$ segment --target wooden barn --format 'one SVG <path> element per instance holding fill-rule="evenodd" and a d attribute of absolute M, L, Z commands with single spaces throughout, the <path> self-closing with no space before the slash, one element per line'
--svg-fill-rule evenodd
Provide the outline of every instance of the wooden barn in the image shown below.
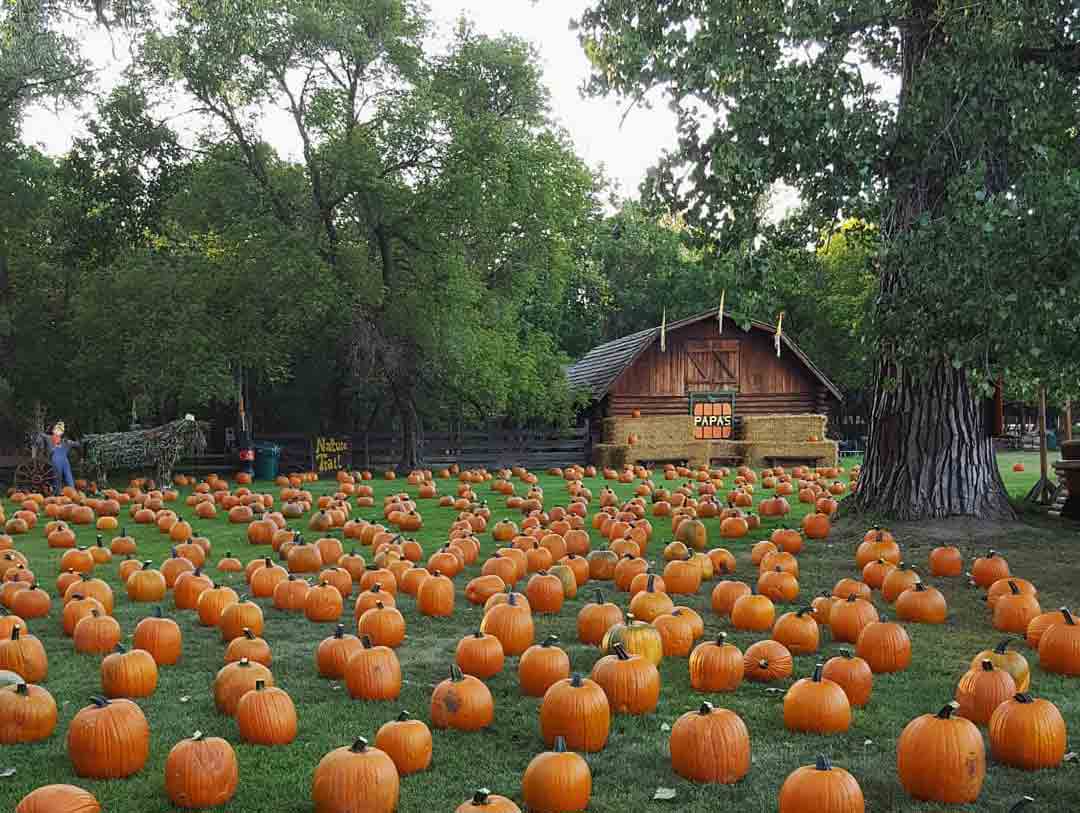
<path fill-rule="evenodd" d="M 661 327 L 653 327 L 595 347 L 566 371 L 571 388 L 586 391 L 592 403 L 591 416 L 602 424 L 602 443 L 593 447 L 595 462 L 608 466 L 628 462 L 674 462 L 765 465 L 785 463 L 837 464 L 837 444 L 826 440 L 826 414 L 842 397 L 840 391 L 786 335 L 781 337 L 779 358 L 775 350 L 775 326 L 754 321 L 745 332 L 726 317 L 722 335 L 718 330 L 717 312 L 712 310 L 667 325 L 661 350 Z"/>

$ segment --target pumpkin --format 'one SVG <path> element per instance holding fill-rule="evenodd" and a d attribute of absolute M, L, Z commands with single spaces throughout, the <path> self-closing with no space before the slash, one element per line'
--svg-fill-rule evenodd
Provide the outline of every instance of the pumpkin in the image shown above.
<path fill-rule="evenodd" d="M 200 568 L 181 574 L 177 579 L 173 589 L 175 609 L 196 609 L 198 605 L 198 599 L 202 592 L 213 587 L 213 581 L 203 573 Z"/>
<path fill-rule="evenodd" d="M 736 601 L 743 596 L 751 594 L 751 588 L 743 582 L 731 580 L 721 580 L 714 588 L 711 595 L 711 607 L 714 613 L 721 616 L 730 616 L 731 612 Z"/>
<path fill-rule="evenodd" d="M 182 740 L 171 749 L 167 757 L 165 767 L 165 783 L 166 793 L 175 805 L 182 808 L 202 808 L 219 806 L 229 801 L 235 793 L 239 780 L 238 762 L 232 746 L 226 740 L 216 737 L 205 738 L 202 732 L 196 732 L 191 738 Z"/>
<path fill-rule="evenodd" d="M 501 592 L 506 589 L 506 584 L 500 576 L 492 574 L 493 575 L 482 575 L 473 579 L 466 585 L 465 594 L 466 598 L 472 605 L 483 605 L 491 596 Z"/>
<path fill-rule="evenodd" d="M 503 796 L 494 794 L 487 788 L 479 788 L 470 799 L 457 807 L 455 813 L 521 813 L 520 808 L 509 799 Z"/>
<path fill-rule="evenodd" d="M 277 585 L 288 578 L 290 574 L 288 570 L 274 563 L 268 558 L 254 561 L 262 561 L 264 565 L 255 567 L 257 568 L 251 572 L 250 583 L 252 595 L 258 598 L 265 598 L 274 596 Z"/>
<path fill-rule="evenodd" d="M 971 571 L 972 579 L 977 586 L 987 589 L 997 580 L 1009 577 L 1010 573 L 1008 562 L 995 551 L 990 549 L 985 557 L 976 558 L 973 563 Z"/>
<path fill-rule="evenodd" d="M 255 688 L 256 682 L 261 681 L 273 687 L 274 681 L 271 671 L 262 664 L 243 658 L 238 661 L 226 664 L 216 675 L 213 684 L 214 701 L 218 711 L 229 716 L 235 716 L 239 702 L 243 695 Z"/>
<path fill-rule="evenodd" d="M 362 646 L 359 638 L 345 633 L 345 628 L 343 624 L 338 624 L 333 635 L 322 640 L 316 649 L 316 664 L 318 671 L 321 676 L 333 679 L 340 679 L 344 677 L 345 668 L 349 660 Z"/>
<path fill-rule="evenodd" d="M 882 620 L 872 622 L 865 626 L 859 636 L 856 646 L 856 654 L 867 662 L 875 674 L 905 671 L 911 663 L 911 641 L 905 629 L 898 624 Z"/>
<path fill-rule="evenodd" d="M 856 779 L 844 769 L 834 767 L 826 756 L 818 755 L 815 765 L 798 768 L 785 779 L 778 796 L 779 813 L 865 813 L 864 796 Z"/>
<path fill-rule="evenodd" d="M 649 623 L 660 615 L 670 613 L 675 606 L 669 595 L 658 588 L 656 576 L 650 574 L 647 579 L 645 589 L 633 596 L 630 602 L 629 610 L 631 614 L 645 622 Z"/>
<path fill-rule="evenodd" d="M 481 632 L 490 633 L 500 640 L 505 655 L 514 656 L 522 654 L 534 641 L 535 630 L 531 611 L 528 606 L 518 602 L 516 593 L 509 593 L 505 603 L 495 605 L 485 612 L 480 628 Z"/>
<path fill-rule="evenodd" d="M 748 647 L 744 654 L 744 677 L 749 680 L 757 682 L 770 682 L 776 680 L 785 679 L 792 674 L 792 655 L 783 644 L 772 640 L 761 640 Z"/>
<path fill-rule="evenodd" d="M 954 715 L 958 705 L 953 701 L 936 714 L 924 714 L 909 722 L 902 732 L 897 743 L 897 775 L 906 792 L 916 800 L 935 801 L 950 804 L 972 804 L 978 799 L 985 777 L 985 748 L 982 736 L 975 724 L 968 720 Z"/>
<path fill-rule="evenodd" d="M 1049 672 L 1071 676 L 1080 676 L 1080 628 L 1068 609 L 1063 607 L 1060 611 L 1064 620 L 1049 627 L 1041 636 L 1038 649 L 1040 667 Z"/>
<path fill-rule="evenodd" d="M 365 738 L 358 738 L 352 746 L 335 749 L 321 759 L 314 773 L 312 784 L 312 797 L 315 813 L 339 813 L 357 810 L 358 801 L 362 799 L 364 813 L 392 813 L 396 810 L 400 791 L 400 780 L 394 761 L 383 750 L 369 747 Z"/>
<path fill-rule="evenodd" d="M 526 595 L 534 612 L 542 614 L 556 614 L 561 610 L 565 595 L 562 583 L 557 576 L 552 575 L 543 570 L 539 570 L 530 579 L 526 588 Z"/>
<path fill-rule="evenodd" d="M 153 694 L 157 686 L 158 676 L 157 665 L 150 653 L 138 648 L 128 651 L 118 642 L 113 652 L 104 658 L 101 665 L 101 679 L 104 696 L 111 698 L 125 697 L 129 698 L 147 697 Z"/>
<path fill-rule="evenodd" d="M 77 776 L 98 779 L 114 779 L 127 777 L 141 770 L 145 765 L 149 755 L 149 726 L 141 709 L 131 700 L 123 699 L 111 700 L 101 697 L 93 697 L 90 705 L 80 710 L 70 722 L 67 734 L 67 752 Z"/>
<path fill-rule="evenodd" d="M 239 601 L 239 597 L 233 589 L 227 586 L 219 586 L 215 584 L 210 589 L 204 590 L 199 594 L 196 607 L 201 625 L 217 627 L 224 610 L 230 605 Z"/>
<path fill-rule="evenodd" d="M 543 697 L 549 688 L 557 682 L 570 676 L 570 662 L 566 652 L 556 645 L 559 637 L 550 634 L 542 643 L 531 646 L 523 653 L 519 661 L 518 675 L 522 693 L 528 696 Z"/>
<path fill-rule="evenodd" d="M 791 573 L 784 571 L 782 567 L 778 565 L 773 569 L 762 572 L 758 580 L 757 589 L 760 594 L 777 603 L 791 603 L 795 601 L 799 592 L 799 584 L 796 578 Z"/>
<path fill-rule="evenodd" d="M 150 561 L 145 561 L 140 568 L 132 573 L 126 580 L 126 589 L 129 599 L 138 602 L 160 602 L 165 596 L 168 588 L 164 575 L 158 570 L 152 569 Z"/>
<path fill-rule="evenodd" d="M 872 589 L 880 589 L 885 579 L 889 572 L 896 568 L 895 564 L 887 560 L 879 558 L 867 564 L 862 570 L 862 581 Z"/>
<path fill-rule="evenodd" d="M 870 623 L 878 620 L 878 614 L 876 608 L 868 601 L 852 594 L 844 601 L 834 604 L 830 613 L 830 627 L 834 642 L 843 642 L 856 643 L 863 629 Z"/>
<path fill-rule="evenodd" d="M 914 587 L 907 589 L 896 599 L 895 606 L 898 617 L 902 620 L 920 623 L 937 624 L 944 624 L 948 615 L 948 609 L 945 597 L 938 589 L 926 586 L 921 580 L 915 583 Z"/>
<path fill-rule="evenodd" d="M 882 598 L 892 604 L 906 590 L 911 588 L 920 581 L 920 577 L 913 567 L 908 566 L 906 562 L 901 562 L 886 575 L 882 583 L 881 590 Z"/>
<path fill-rule="evenodd" d="M 0 744 L 7 745 L 36 742 L 50 737 L 56 728 L 58 715 L 57 706 L 51 694 L 43 687 L 20 680 L 13 685 L 3 686 L 0 690 Z"/>
<path fill-rule="evenodd" d="M 286 578 L 278 582 L 274 588 L 273 595 L 273 603 L 275 608 L 287 611 L 300 611 L 305 609 L 307 596 L 311 589 L 311 585 L 306 580 L 290 573 Z"/>
<path fill-rule="evenodd" d="M 296 709 L 291 697 L 282 689 L 272 686 L 267 687 L 265 679 L 256 679 L 254 688 L 244 693 L 237 704 L 235 716 L 241 738 L 247 742 L 259 745 L 285 745 L 290 743 L 296 738 L 298 726 Z"/>
<path fill-rule="evenodd" d="M 375 605 L 363 613 L 358 622 L 358 630 L 361 635 L 368 635 L 375 645 L 388 647 L 392 649 L 398 647 L 404 640 L 406 636 L 406 624 L 403 616 L 396 606 L 384 604 L 382 600 L 376 600 Z"/>
<path fill-rule="evenodd" d="M 51 599 L 47 592 L 35 583 L 31 583 L 27 589 L 19 591 L 14 597 L 11 603 L 11 611 L 20 617 L 27 619 L 40 618 L 48 615 L 51 607 Z"/>
<path fill-rule="evenodd" d="M 1055 624 L 1064 622 L 1064 614 L 1060 609 L 1055 611 L 1042 613 L 1030 621 L 1025 634 L 1025 638 L 1028 646 L 1037 651 L 1042 636 L 1049 627 Z M 0 610 L 0 620 L 2 620 L 2 610 Z M 0 637 L 3 637 L 1 629 L 0 631 Z"/>
<path fill-rule="evenodd" d="M 250 600 L 242 600 L 230 604 L 223 609 L 218 622 L 222 641 L 226 643 L 245 635 L 245 630 L 249 629 L 257 636 L 262 634 L 264 627 L 264 619 L 261 607 Z"/>
<path fill-rule="evenodd" d="M 735 784 L 748 773 L 751 761 L 749 733 L 743 720 L 735 713 L 727 709 L 715 708 L 705 701 L 696 711 L 688 712 L 679 717 L 671 729 L 669 744 L 673 771 L 682 777 L 697 782 Z"/>
<path fill-rule="evenodd" d="M 963 575 L 963 558 L 959 549 L 954 546 L 940 546 L 934 548 L 930 553 L 928 565 L 930 574 L 936 577 L 957 577 Z"/>
<path fill-rule="evenodd" d="M 544 694 L 540 709 L 540 728 L 545 744 L 551 746 L 557 737 L 563 737 L 567 745 L 574 750 L 589 752 L 598 752 L 604 748 L 610 732 L 610 705 L 606 694 L 600 684 L 577 673 L 567 678 L 561 679 L 552 684 Z"/>
<path fill-rule="evenodd" d="M 0 670 L 6 670 L 15 673 L 28 683 L 42 683 L 48 676 L 48 661 L 45 650 L 39 639 L 25 632 L 23 626 L 17 624 L 11 627 L 10 637 L 0 640 Z"/>
<path fill-rule="evenodd" d="M 611 627 L 605 635 L 601 643 L 601 650 L 606 654 L 614 653 L 614 644 L 619 643 L 628 653 L 641 655 L 655 665 L 659 664 L 663 657 L 663 643 L 658 631 L 651 625 L 637 619 L 631 614 L 626 617 L 625 623 L 620 623 Z"/>
<path fill-rule="evenodd" d="M 1013 677 L 1018 693 L 1027 692 L 1030 687 L 1031 678 L 1029 665 L 1027 659 L 1019 652 L 1008 649 L 1009 643 L 1015 639 L 1009 638 L 1004 638 L 993 648 L 979 652 L 973 659 L 970 666 L 971 669 L 979 668 L 984 660 L 990 660 L 994 666 L 1007 672 Z"/>
<path fill-rule="evenodd" d="M 433 726 L 440 729 L 449 728 L 465 731 L 475 731 L 485 728 L 491 724 L 494 718 L 494 705 L 490 691 L 484 683 L 475 677 L 464 674 L 455 663 L 450 668 L 450 676 L 435 687 L 431 700 L 430 712 Z"/>
<path fill-rule="evenodd" d="M 703 642 L 695 647 L 690 655 L 689 662 L 690 684 L 696 691 L 709 693 L 735 691 L 741 683 L 744 675 L 744 663 L 743 654 L 736 646 L 726 643 L 726 633 L 720 632 L 715 640 Z"/>
<path fill-rule="evenodd" d="M 15 813 L 101 813 L 101 806 L 92 794 L 80 787 L 63 784 L 53 784 L 40 787 L 25 796 L 15 808 Z"/>
<path fill-rule="evenodd" d="M 989 737 L 992 756 L 996 762 L 1025 770 L 1036 770 L 1060 767 L 1064 759 L 1067 741 L 1066 724 L 1058 708 L 1052 702 L 1042 699 L 1036 699 L 1025 693 L 1018 693 L 1011 698 L 999 704 L 992 714 L 989 723 Z"/>
<path fill-rule="evenodd" d="M 344 677 L 348 692 L 353 699 L 376 700 L 395 700 L 400 694 L 402 680 L 400 664 L 392 648 L 381 645 L 376 646 L 368 635 L 361 635 L 362 648 L 353 654 L 346 665 Z"/>
<path fill-rule="evenodd" d="M 557 737 L 550 751 L 538 755 L 531 760 L 525 771 L 522 781 L 522 796 L 527 810 L 549 813 L 567 813 L 585 810 L 589 804 L 592 786 L 591 772 L 587 763 L 580 755 L 566 751 L 566 744 L 562 737 Z"/>
<path fill-rule="evenodd" d="M 450 617 L 454 611 L 454 585 L 449 577 L 441 574 L 438 569 L 434 569 L 430 578 L 424 580 L 420 586 L 417 595 L 417 608 L 421 614 L 436 617 Z"/>
<path fill-rule="evenodd" d="M 731 623 L 734 628 L 745 631 L 763 632 L 771 630 L 775 617 L 775 608 L 772 601 L 766 596 L 751 592 L 737 598 L 732 606 L 731 611 Z"/>
<path fill-rule="evenodd" d="M 791 686 L 785 695 L 783 713 L 785 727 L 792 731 L 803 731 L 825 734 L 848 731 L 851 721 L 851 707 L 843 688 L 822 676 L 823 664 L 818 663 L 815 668 L 812 677 L 801 679 Z"/>
<path fill-rule="evenodd" d="M 985 659 L 978 666 L 971 669 L 963 675 L 957 686 L 955 698 L 958 705 L 957 714 L 979 725 L 987 724 L 995 708 L 1016 693 L 1016 685 L 1011 675 L 1002 669 L 997 669 L 990 659 Z"/>
<path fill-rule="evenodd" d="M 615 604 L 604 601 L 603 593 L 597 589 L 594 601 L 584 605 L 577 615 L 577 627 L 578 639 L 582 644 L 599 646 L 608 630 L 614 625 L 622 623 L 624 619 L 622 610 Z"/>
<path fill-rule="evenodd" d="M 993 607 L 992 625 L 999 631 L 1024 635 L 1030 622 L 1042 612 L 1038 601 L 1033 594 L 1022 592 L 1016 580 L 1008 579 L 1007 583 L 1009 592 L 1000 595 Z"/>
<path fill-rule="evenodd" d="M 426 770 L 430 765 L 432 757 L 432 736 L 429 728 L 424 722 L 412 719 L 408 711 L 401 711 L 397 718 L 382 725 L 376 735 L 376 747 L 388 755 L 394 763 L 399 775 L 403 776 Z"/>
<path fill-rule="evenodd" d="M 785 613 L 774 624 L 771 635 L 772 639 L 782 644 L 794 655 L 802 655 L 811 654 L 817 651 L 819 647 L 819 626 L 813 615 L 812 607 L 805 607 L 797 611 Z"/>
<path fill-rule="evenodd" d="M 104 615 L 95 608 L 91 608 L 89 616 L 83 618 L 77 622 L 73 631 L 73 640 L 76 651 L 82 653 L 91 653 L 104 654 L 112 651 L 120 641 L 122 636 L 121 628 L 116 620 L 110 616 Z"/>
<path fill-rule="evenodd" d="M 226 663 L 236 662 L 245 658 L 251 661 L 259 663 L 268 668 L 272 665 L 272 653 L 269 645 L 263 638 L 259 637 L 249 628 L 245 628 L 241 636 L 230 641 L 223 656 Z"/>
<path fill-rule="evenodd" d="M 605 691 L 611 710 L 616 713 L 643 714 L 652 712 L 657 706 L 660 689 L 660 677 L 656 666 L 643 656 L 629 653 L 620 642 L 616 641 L 611 646 L 613 653 L 598 660 L 593 668 L 591 678 Z"/>
<path fill-rule="evenodd" d="M 695 624 L 687 608 L 675 607 L 670 614 L 661 615 L 653 621 L 653 625 L 660 634 L 662 645 L 663 655 L 669 657 L 688 657 L 695 641 Z"/>
<path fill-rule="evenodd" d="M 323 580 L 319 585 L 310 589 L 305 596 L 304 605 L 305 616 L 308 620 L 316 623 L 335 622 L 339 619 L 343 609 L 343 595 L 339 588 Z M 348 579 L 351 587 L 351 579 L 346 572 L 342 571 Z"/>
<path fill-rule="evenodd" d="M 456 648 L 455 661 L 464 673 L 483 679 L 487 679 L 502 671 L 504 664 L 504 655 L 501 643 L 494 636 L 478 631 L 461 639 Z"/>

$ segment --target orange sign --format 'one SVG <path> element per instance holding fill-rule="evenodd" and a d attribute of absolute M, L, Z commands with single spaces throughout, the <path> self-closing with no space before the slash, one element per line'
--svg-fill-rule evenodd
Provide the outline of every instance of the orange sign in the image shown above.
<path fill-rule="evenodd" d="M 693 406 L 694 434 L 695 439 L 728 439 L 732 438 L 733 420 L 732 405 L 730 401 L 724 401 L 713 403 L 697 401 Z"/>

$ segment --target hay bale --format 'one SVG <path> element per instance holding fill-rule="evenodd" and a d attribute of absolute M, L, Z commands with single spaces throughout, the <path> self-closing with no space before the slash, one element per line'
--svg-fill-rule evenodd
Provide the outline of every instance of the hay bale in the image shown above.
<path fill-rule="evenodd" d="M 817 414 L 802 414 L 798 415 L 761 415 L 743 416 L 742 421 L 742 438 L 748 442 L 798 443 L 807 442 L 812 435 L 820 440 L 824 438 L 827 420 L 826 416 Z"/>

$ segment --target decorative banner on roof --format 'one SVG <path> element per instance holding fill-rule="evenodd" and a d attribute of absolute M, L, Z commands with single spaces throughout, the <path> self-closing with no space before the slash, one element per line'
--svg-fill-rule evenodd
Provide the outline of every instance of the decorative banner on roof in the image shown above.
<path fill-rule="evenodd" d="M 781 311 L 778 317 L 774 339 L 774 344 L 777 358 L 779 358 L 781 354 L 782 323 L 784 315 L 784 311 Z"/>
<path fill-rule="evenodd" d="M 717 314 L 718 328 L 718 335 L 722 335 L 723 329 L 723 315 L 726 292 L 726 288 L 721 294 L 719 306 Z"/>

